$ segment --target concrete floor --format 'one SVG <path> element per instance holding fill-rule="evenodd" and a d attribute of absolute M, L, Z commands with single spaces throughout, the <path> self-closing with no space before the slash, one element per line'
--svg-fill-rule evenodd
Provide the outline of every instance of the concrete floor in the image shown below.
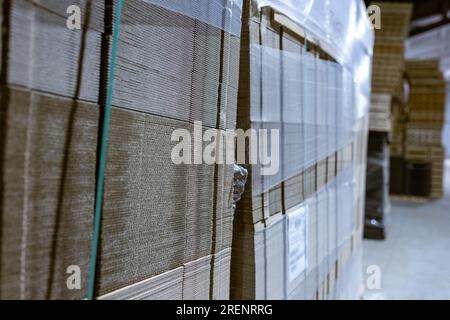
<path fill-rule="evenodd" d="M 393 202 L 388 230 L 387 239 L 383 241 L 364 240 L 363 247 L 363 265 L 367 280 L 371 277 L 366 272 L 368 266 L 375 265 L 379 267 L 381 278 L 381 289 L 365 290 L 364 299 L 450 299 L 450 158 L 446 163 L 446 196 L 439 200 L 424 204 L 414 204 L 402 202 Z"/>

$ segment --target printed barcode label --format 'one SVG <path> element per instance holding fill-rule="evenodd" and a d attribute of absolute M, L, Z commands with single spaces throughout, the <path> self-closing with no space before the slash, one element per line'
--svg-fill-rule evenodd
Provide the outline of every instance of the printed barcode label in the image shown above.
<path fill-rule="evenodd" d="M 307 227 L 308 207 L 306 203 L 288 215 L 288 256 L 289 278 L 290 283 L 297 278 L 307 267 Z"/>

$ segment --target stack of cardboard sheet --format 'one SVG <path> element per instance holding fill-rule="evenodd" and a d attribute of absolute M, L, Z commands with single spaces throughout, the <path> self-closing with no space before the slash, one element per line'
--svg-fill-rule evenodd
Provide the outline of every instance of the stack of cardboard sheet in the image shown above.
<path fill-rule="evenodd" d="M 91 3 L 87 1 L 43 1 L 19 0 L 17 1 L 5 1 L 7 10 L 3 12 L 4 16 L 8 15 L 9 19 L 3 21 L 8 24 L 8 32 L 3 41 L 3 47 L 6 52 L 2 59 L 6 76 L 4 81 L 9 84 L 28 88 L 34 90 L 96 103 L 99 98 L 102 35 L 104 31 L 103 22 L 103 1 L 95 1 Z M 71 4 L 79 4 L 85 14 L 81 16 L 82 30 L 70 30 L 66 25 L 66 9 Z"/>
<path fill-rule="evenodd" d="M 4 148 L 2 198 L 1 297 L 11 299 L 82 298 L 85 291 L 75 290 L 68 290 L 66 283 L 68 276 L 66 271 L 71 265 L 81 269 L 81 283 L 86 286 L 89 261 L 90 242 L 92 237 L 92 214 L 95 190 L 96 152 L 99 108 L 94 104 L 11 87 L 2 87 L 2 110 L 5 117 L 5 136 L 2 147 Z"/>
<path fill-rule="evenodd" d="M 410 89 L 408 117 L 406 125 L 405 158 L 411 162 L 431 163 L 431 181 L 430 196 L 437 199 L 443 195 L 443 172 L 444 150 L 442 146 L 442 131 L 445 117 L 446 89 L 446 83 L 440 70 L 438 60 L 426 60 L 418 61 L 407 61 L 406 66 L 407 75 L 410 82 Z"/>
<path fill-rule="evenodd" d="M 382 132 L 391 132 L 392 128 L 391 106 L 391 102 L 392 98 L 391 95 L 383 94 L 373 94 L 371 98 L 371 104 L 369 120 L 369 130 L 373 131 Z"/>
<path fill-rule="evenodd" d="M 1 297 L 14 299 L 81 298 L 85 297 L 85 290 L 69 290 L 66 283 L 68 275 L 66 271 L 72 267 L 79 268 L 82 286 L 86 287 L 92 229 L 92 215 L 94 202 L 99 112 L 98 104 L 101 78 L 101 53 L 103 26 L 103 2 L 89 3 L 85 1 L 19 1 L 3 1 L 2 22 L 3 20 L 1 87 L 2 139 L 1 143 L 2 157 L 1 213 L 3 222 L 1 228 Z M 69 30 L 66 25 L 66 8 L 72 4 L 79 5 L 86 14 L 81 30 Z"/>
<path fill-rule="evenodd" d="M 431 198 L 437 198 L 442 197 L 443 193 L 443 179 L 444 173 L 443 168 L 444 156 L 445 152 L 442 146 L 442 132 L 445 116 L 446 94 L 446 84 L 439 67 L 439 61 L 433 60 L 427 61 L 407 61 L 407 68 L 408 75 L 411 81 L 411 85 L 409 109 L 409 117 L 407 127 L 407 148 L 411 148 L 412 145 L 428 146 L 428 159 L 431 163 Z"/>
<path fill-rule="evenodd" d="M 266 129 L 268 135 L 279 132 L 279 170 L 269 175 L 263 172 L 268 166 L 247 162 L 249 178 L 242 200 L 238 204 L 234 220 L 231 281 L 231 299 L 331 299 L 345 296 L 344 291 L 357 297 L 359 245 L 362 237 L 362 216 L 365 182 L 365 139 L 367 132 L 367 116 L 355 121 L 352 77 L 314 42 L 303 39 L 300 25 L 269 7 L 258 8 L 256 1 L 244 1 L 241 51 L 238 114 L 238 128 L 255 130 Z M 356 283 L 357 290 L 349 285 Z M 250 155 L 247 149 L 247 160 Z"/>
<path fill-rule="evenodd" d="M 380 8 L 381 18 L 381 28 L 375 30 L 375 44 L 373 60 L 372 87 L 373 93 L 379 93 L 393 95 L 398 84 L 401 81 L 404 70 L 404 63 L 405 41 L 408 35 L 413 5 L 412 3 L 403 3 L 381 2 L 376 1 L 371 3 L 371 5 L 376 5 Z"/>
<path fill-rule="evenodd" d="M 409 128 L 413 129 L 416 123 L 419 130 L 422 129 L 425 137 L 427 135 L 426 131 L 434 129 L 441 130 L 444 122 L 445 114 L 446 84 L 442 74 L 439 68 L 439 60 L 426 60 L 422 61 L 407 61 L 407 74 L 410 81 L 410 91 L 408 121 Z M 409 136 L 409 130 L 407 130 L 408 137 L 407 138 L 408 142 L 416 143 L 414 135 Z M 436 143 L 436 141 L 430 141 L 429 144 Z"/>
<path fill-rule="evenodd" d="M 378 6 L 381 11 L 381 29 L 376 29 L 375 36 L 375 44 L 373 60 L 372 81 L 372 91 L 369 128 L 371 131 L 384 132 L 390 133 L 392 129 L 392 114 L 391 105 L 394 101 L 393 97 L 402 82 L 404 70 L 404 55 L 405 41 L 408 35 L 408 29 L 412 11 L 412 4 L 408 3 L 373 2 L 372 5 Z"/>
<path fill-rule="evenodd" d="M 392 124 L 391 139 L 389 148 L 391 157 L 403 157 L 404 151 L 404 145 L 406 128 L 407 116 L 406 107 L 407 103 L 404 88 L 406 84 L 402 81 L 397 88 L 396 92 L 392 98 L 391 108 L 392 120 Z"/>
<path fill-rule="evenodd" d="M 231 129 L 235 127 L 238 73 L 239 35 L 232 32 L 235 25 L 240 26 L 240 8 L 235 2 L 229 11 L 233 16 L 222 15 L 224 9 L 220 6 L 207 12 L 202 0 L 192 3 L 190 14 L 179 11 L 185 8 L 176 2 L 127 1 L 124 5 L 119 43 L 113 105 L 134 111 L 121 110 L 112 120 L 117 119 L 116 132 L 111 129 L 109 156 L 105 186 L 105 198 L 113 198 L 124 193 L 134 195 L 123 200 L 119 209 L 116 200 L 104 205 L 102 237 L 106 254 L 104 260 L 100 259 L 99 294 L 104 294 L 184 265 L 183 284 L 183 299 L 228 298 L 227 284 L 232 227 L 232 194 L 233 165 L 173 165 L 170 157 L 174 143 L 170 141 L 172 132 L 177 129 L 187 129 L 193 138 L 194 148 L 199 142 L 195 131 L 203 132 L 209 128 Z M 207 22 L 212 21 L 232 28 L 225 31 Z M 123 118 L 134 126 L 124 131 Z M 127 261 L 134 267 L 127 269 L 122 267 L 122 261 Z M 124 235 L 122 243 L 117 242 L 116 232 Z M 127 218 L 127 212 L 134 207 L 135 214 Z M 191 19 L 192 15 L 199 15 L 202 19 Z M 128 226 L 136 226 L 133 230 L 122 229 Z M 128 177 L 129 183 L 124 184 L 124 175 Z"/>
<path fill-rule="evenodd" d="M 207 128 L 235 128 L 239 53 L 240 8 L 237 2 L 227 9 L 220 6 L 207 11 L 204 1 L 188 1 L 192 6 L 184 6 L 178 1 L 153 1 L 131 0 L 123 2 L 123 17 L 120 33 L 108 146 L 100 240 L 97 262 L 96 295 L 105 298 L 153 299 L 157 298 L 188 299 L 228 298 L 233 214 L 232 201 L 233 166 L 221 164 L 175 164 L 171 158 L 173 147 L 179 142 L 171 140 L 174 130 L 183 129 L 202 150 L 207 143 L 200 140 Z M 71 1 L 67 0 L 37 1 L 5 1 L 3 16 L 5 35 L 2 39 L 2 136 L 1 145 L 2 155 L 1 298 L 80 299 L 86 296 L 92 235 L 98 153 L 107 76 L 110 65 L 111 34 L 115 7 L 111 1 Z M 66 27 L 66 8 L 73 4 L 81 8 L 82 30 L 71 30 Z M 70 290 L 67 285 L 68 273 L 73 268 L 81 271 L 81 290 Z"/>
<path fill-rule="evenodd" d="M 392 148 L 394 153 L 401 155 L 403 151 L 399 146 L 398 139 L 402 140 L 403 127 L 398 125 L 402 106 L 397 103 L 403 99 L 398 97 L 403 85 L 405 42 L 409 33 L 409 25 L 412 15 L 413 3 L 380 2 L 376 1 L 370 4 L 379 7 L 380 11 L 380 28 L 375 29 L 375 44 L 373 58 L 372 81 L 372 91 L 369 128 L 370 132 L 368 145 L 367 186 L 365 213 L 365 236 L 370 238 L 383 239 L 385 235 L 384 230 L 389 212 L 389 200 L 387 196 L 389 192 L 389 161 L 390 161 L 388 144 L 391 136 L 395 134 L 396 140 Z"/>
<path fill-rule="evenodd" d="M 148 1 L 132 0 L 125 3 L 123 11 L 121 33 L 118 49 L 117 68 L 113 104 L 125 108 L 190 122 L 201 121 L 205 127 L 218 127 L 222 129 L 235 128 L 236 116 L 236 105 L 238 73 L 235 64 L 239 56 L 239 38 L 208 23 L 193 19 L 183 14 L 151 3 L 159 3 L 165 1 Z M 192 5 L 193 14 L 216 15 L 210 19 L 223 19 L 225 25 L 239 23 L 222 14 L 220 8 L 211 7 L 212 13 L 207 12 L 201 5 L 203 1 L 196 1 Z M 166 1 L 165 6 L 176 10 L 177 5 L 176 1 Z M 240 14 L 240 8 L 234 5 L 232 13 L 236 15 Z"/>

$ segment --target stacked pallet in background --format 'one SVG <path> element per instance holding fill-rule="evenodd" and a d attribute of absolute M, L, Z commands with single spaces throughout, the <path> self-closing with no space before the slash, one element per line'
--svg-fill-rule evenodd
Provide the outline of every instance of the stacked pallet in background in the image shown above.
<path fill-rule="evenodd" d="M 360 287 L 360 252 L 365 183 L 365 163 L 367 135 L 367 115 L 357 118 L 358 105 L 354 104 L 354 85 L 351 71 L 336 62 L 318 46 L 319 42 L 304 38 L 303 26 L 290 19 L 289 12 L 295 15 L 299 9 L 281 11 L 267 7 L 258 8 L 257 1 L 244 0 L 238 110 L 238 127 L 244 129 L 268 129 L 269 139 L 278 131 L 280 139 L 273 142 L 279 146 L 279 170 L 269 175 L 262 173 L 268 167 L 259 163 L 248 163 L 249 177 L 243 197 L 238 204 L 234 220 L 231 281 L 231 299 L 319 299 L 356 298 Z M 316 1 L 315 10 L 325 10 L 325 2 Z M 274 156 L 273 144 L 269 152 Z"/>
<path fill-rule="evenodd" d="M 397 114 L 393 112 L 396 103 L 395 94 L 403 79 L 405 42 L 408 35 L 408 29 L 412 13 L 412 3 L 372 2 L 371 4 L 379 7 L 381 15 L 381 28 L 375 30 L 375 42 L 372 75 L 372 91 L 369 126 L 370 131 L 368 152 L 366 205 L 365 236 L 369 238 L 381 239 L 385 238 L 385 229 L 387 222 L 390 208 L 388 196 L 389 190 L 389 144 L 392 131 L 399 130 L 395 125 L 398 121 Z M 370 141 L 371 137 L 375 141 Z"/>
<path fill-rule="evenodd" d="M 370 3 L 380 8 L 381 18 L 381 28 L 375 30 L 375 44 L 373 60 L 372 81 L 372 91 L 369 130 L 379 132 L 383 132 L 392 133 L 392 144 L 390 151 L 394 154 L 402 153 L 400 142 L 404 138 L 398 133 L 403 132 L 402 127 L 403 77 L 405 66 L 404 56 L 405 48 L 405 42 L 407 38 L 413 5 L 409 3 L 377 2 Z"/>
<path fill-rule="evenodd" d="M 446 92 L 444 79 L 439 69 L 439 60 L 423 60 L 421 61 L 406 61 L 406 74 L 409 81 L 409 94 L 408 101 L 399 113 L 398 121 L 394 127 L 395 148 L 391 147 L 391 151 L 397 151 L 390 160 L 395 162 L 391 170 L 391 194 L 398 198 L 414 200 L 423 200 L 429 198 L 440 198 L 443 193 L 443 162 L 446 155 L 442 146 L 442 132 L 444 120 Z"/>
<path fill-rule="evenodd" d="M 405 154 L 406 160 L 412 163 L 429 163 L 431 166 L 430 188 L 428 194 L 424 192 L 408 192 L 414 185 L 414 183 L 407 183 L 407 193 L 414 195 L 419 195 L 434 198 L 440 198 L 443 194 L 443 165 L 445 154 L 442 144 L 442 132 L 445 116 L 446 92 L 446 84 L 440 69 L 438 60 L 425 60 L 421 61 L 407 61 L 407 75 L 410 82 L 410 89 L 408 117 L 406 125 Z"/>
<path fill-rule="evenodd" d="M 381 12 L 381 28 L 375 30 L 375 44 L 373 60 L 372 83 L 372 92 L 376 94 L 382 94 L 393 95 L 402 77 L 404 70 L 404 61 L 405 43 L 409 30 L 409 25 L 411 18 L 413 5 L 410 3 L 403 3 L 381 2 L 376 1 L 370 4 L 380 6 Z"/>
<path fill-rule="evenodd" d="M 171 158 L 173 148 L 178 142 L 172 140 L 173 131 L 182 129 L 198 141 L 207 128 L 230 129 L 235 128 L 239 61 L 240 7 L 238 2 L 230 3 L 231 7 L 217 6 L 206 12 L 206 1 L 158 1 L 126 0 L 123 6 L 108 147 L 99 251 L 97 259 L 96 295 L 106 299 L 228 299 L 233 212 L 232 201 L 233 165 L 186 164 L 176 165 Z M 0 297 L 15 299 L 83 299 L 86 295 L 92 234 L 98 152 L 108 71 L 111 66 L 110 55 L 115 1 L 59 0 L 3 0 L 2 22 L 3 26 L 1 66 L 1 206 Z M 66 27 L 66 8 L 74 4 L 81 8 L 82 30 L 71 30 Z M 68 270 L 80 269 L 81 290 L 70 290 L 67 285 Z"/>
<path fill-rule="evenodd" d="M 426 131 L 426 124 L 431 129 L 438 131 L 442 130 L 444 119 L 446 96 L 446 83 L 439 66 L 439 60 L 416 60 L 418 61 L 409 60 L 406 64 L 406 70 L 410 85 L 408 121 L 411 127 L 417 124 L 418 130 L 422 129 L 421 124 L 425 126 Z M 440 142 L 441 134 L 435 135 L 433 131 L 428 134 L 409 135 L 407 127 L 407 140 L 412 143 L 416 143 L 435 144 Z"/>
<path fill-rule="evenodd" d="M 369 118 L 369 130 L 376 132 L 391 132 L 392 128 L 392 117 L 391 112 L 392 96 L 387 94 L 373 94 L 371 97 L 371 102 Z"/>
<path fill-rule="evenodd" d="M 409 3 L 373 2 L 371 4 L 379 7 L 381 11 L 381 29 L 375 29 L 375 43 L 373 59 L 372 80 L 372 91 L 370 115 L 369 130 L 380 132 L 391 132 L 392 128 L 392 121 L 395 121 L 392 116 L 392 106 L 395 102 L 394 98 L 403 79 L 404 67 L 404 63 L 405 42 L 408 35 L 409 25 L 412 13 L 413 4 Z"/>
<path fill-rule="evenodd" d="M 448 54 L 450 51 L 450 24 L 446 24 L 437 28 L 433 28 L 425 32 L 419 33 L 410 37 L 407 42 L 406 55 L 407 60 L 437 59 L 440 63 L 440 68 L 447 82 L 447 106 L 449 105 L 450 101 L 448 97 L 450 97 L 450 58 Z M 448 111 L 450 107 L 447 107 L 447 111 L 446 118 L 443 129 L 443 140 L 442 142 L 446 151 L 446 156 L 450 158 L 450 120 Z"/>

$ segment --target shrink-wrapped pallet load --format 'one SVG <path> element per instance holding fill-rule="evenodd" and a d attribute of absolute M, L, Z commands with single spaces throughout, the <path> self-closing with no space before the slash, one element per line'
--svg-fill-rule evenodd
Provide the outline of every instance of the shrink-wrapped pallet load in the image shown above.
<path fill-rule="evenodd" d="M 363 2 L 346 0 L 344 5 L 310 0 L 308 9 L 303 1 L 294 6 L 282 1 L 249 1 L 244 1 L 242 28 L 238 112 L 238 127 L 267 135 L 268 145 L 261 145 L 260 139 L 254 147 L 268 153 L 269 159 L 266 163 L 246 161 L 250 176 L 242 199 L 238 204 L 234 222 L 231 279 L 231 299 L 317 299 L 354 298 L 358 296 L 360 281 L 358 267 L 362 234 L 362 217 L 364 198 L 366 141 L 370 86 L 370 78 L 362 76 L 353 82 L 357 66 L 370 68 L 372 48 L 370 43 L 373 35 L 367 24 L 367 15 L 350 16 L 346 9 L 364 9 Z M 360 21 L 368 37 L 361 41 L 355 40 L 343 53 L 339 45 L 351 23 Z M 331 24 L 343 24 L 340 30 L 316 23 L 327 18 L 332 19 Z M 247 150 L 247 159 L 251 158 L 251 150 Z"/>

